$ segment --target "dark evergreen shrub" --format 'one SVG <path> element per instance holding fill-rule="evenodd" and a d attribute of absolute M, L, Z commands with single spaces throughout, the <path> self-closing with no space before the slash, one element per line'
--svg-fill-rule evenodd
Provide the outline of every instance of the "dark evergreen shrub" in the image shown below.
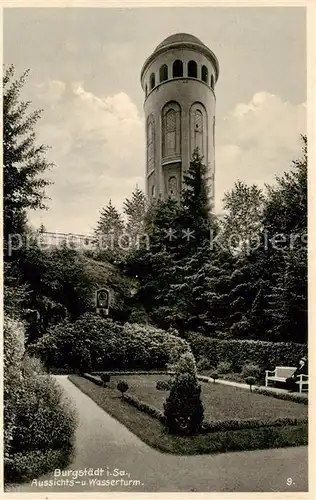
<path fill-rule="evenodd" d="M 170 432 L 180 434 L 192 435 L 196 434 L 201 430 L 204 414 L 203 406 L 201 400 L 201 387 L 198 383 L 194 358 L 192 354 L 188 353 L 181 356 L 171 388 L 170 393 L 164 405 L 164 413 L 166 420 L 166 424 Z"/>
<path fill-rule="evenodd" d="M 109 374 L 105 373 L 106 374 L 101 374 L 100 377 L 104 385 L 105 388 L 108 382 L 109 383 L 111 378 Z"/>
<path fill-rule="evenodd" d="M 128 383 L 125 381 L 119 381 L 117 385 L 117 390 L 121 392 L 122 394 L 122 399 L 124 394 L 129 388 Z"/>
<path fill-rule="evenodd" d="M 252 387 L 256 382 L 256 381 L 255 377 L 251 376 L 249 376 L 246 378 L 246 382 L 250 387 L 250 391 L 252 391 Z"/>

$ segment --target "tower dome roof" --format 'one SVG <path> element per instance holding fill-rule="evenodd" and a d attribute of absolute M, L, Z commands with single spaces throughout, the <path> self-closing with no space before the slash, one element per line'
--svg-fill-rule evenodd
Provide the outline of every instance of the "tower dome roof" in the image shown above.
<path fill-rule="evenodd" d="M 155 50 L 159 50 L 161 48 L 174 43 L 188 42 L 195 43 L 201 45 L 205 47 L 205 44 L 200 40 L 196 37 L 190 34 L 186 33 L 177 33 L 169 36 L 165 39 L 157 46 Z"/>
<path fill-rule="evenodd" d="M 215 55 L 200 39 L 193 35 L 186 33 L 176 33 L 169 36 L 162 41 L 155 49 L 149 57 L 145 61 L 141 70 L 141 83 L 143 80 L 143 76 L 146 69 L 157 56 L 173 48 L 184 48 L 188 47 L 201 52 L 212 62 L 215 68 L 216 76 L 216 80 L 218 79 L 219 69 L 219 64 L 217 59 Z"/>

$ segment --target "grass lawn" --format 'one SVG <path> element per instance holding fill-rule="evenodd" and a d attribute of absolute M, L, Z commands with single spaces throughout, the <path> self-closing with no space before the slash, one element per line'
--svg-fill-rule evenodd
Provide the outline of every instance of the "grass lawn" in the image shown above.
<path fill-rule="evenodd" d="M 168 453 L 188 455 L 229 451 L 291 446 L 297 446 L 307 444 L 307 424 L 301 424 L 296 426 L 270 427 L 232 431 L 217 432 L 189 437 L 170 435 L 159 421 L 140 411 L 123 400 L 116 388 L 117 380 L 126 380 L 130 386 L 129 393 L 161 410 L 162 405 L 167 395 L 167 391 L 157 391 L 155 383 L 168 377 L 161 375 L 152 375 L 148 376 L 136 375 L 119 377 L 113 376 L 107 388 L 100 387 L 88 380 L 76 375 L 71 375 L 67 378 L 101 407 L 149 445 L 164 452 Z M 265 396 L 254 394 L 244 390 L 210 383 L 202 385 L 206 419 L 209 420 L 211 413 L 206 404 L 212 404 L 212 419 L 221 419 L 262 417 L 268 415 L 272 418 L 285 416 L 298 417 L 306 417 L 306 406 L 295 403 L 277 400 Z M 235 406 L 242 412 L 237 415 Z"/>
<path fill-rule="evenodd" d="M 251 419 L 249 418 L 272 419 L 285 417 L 302 418 L 307 418 L 307 405 L 302 405 L 298 403 L 289 401 L 284 401 L 258 394 L 252 393 L 250 391 L 243 389 L 216 383 L 202 383 L 201 384 L 202 391 L 201 395 L 204 409 L 204 417 L 206 421 L 232 419 Z M 125 379 L 129 386 L 128 393 L 135 396 L 139 399 L 163 411 L 163 406 L 169 391 L 157 391 L 156 386 L 157 380 L 168 380 L 168 375 L 132 375 L 130 376 L 112 376 L 110 386 L 115 388 L 119 380 Z"/>

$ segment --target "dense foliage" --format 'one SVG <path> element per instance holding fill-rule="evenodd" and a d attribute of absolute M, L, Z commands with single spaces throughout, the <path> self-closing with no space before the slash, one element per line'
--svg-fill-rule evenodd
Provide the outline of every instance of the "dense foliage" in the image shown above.
<path fill-rule="evenodd" d="M 231 364 L 233 371 L 241 371 L 242 367 L 248 364 L 257 365 L 262 369 L 273 369 L 277 366 L 297 366 L 299 361 L 302 357 L 307 355 L 307 344 L 301 344 L 282 342 L 277 343 L 252 340 L 225 340 L 213 339 L 199 334 L 193 333 L 186 337 L 196 358 L 207 357 L 214 368 L 220 363 L 227 362 Z"/>
<path fill-rule="evenodd" d="M 191 435 L 199 433 L 203 422 L 204 412 L 201 397 L 201 387 L 198 383 L 195 361 L 192 353 L 186 353 L 180 357 L 177 367 L 176 372 L 171 385 L 170 392 L 164 405 L 164 413 L 167 427 L 173 433 Z"/>
<path fill-rule="evenodd" d="M 155 368 L 163 368 L 181 354 L 189 349 L 187 342 L 162 330 L 149 326 L 127 323 L 123 325 L 108 319 L 92 313 L 86 313 L 74 322 L 65 320 L 57 325 L 52 326 L 48 331 L 32 348 L 32 352 L 39 356 L 48 367 L 67 367 L 71 370 L 90 371 L 136 368 L 144 369 Z"/>
<path fill-rule="evenodd" d="M 50 377 L 45 374 L 38 360 L 25 356 L 24 343 L 24 324 L 5 316 L 4 325 L 4 457 L 4 472 L 6 481 L 21 481 L 32 478 L 65 462 L 71 452 L 76 424 L 76 414 L 70 403 L 65 399 L 60 386 Z"/>
<path fill-rule="evenodd" d="M 24 233 L 27 219 L 27 210 L 32 209 L 44 208 L 45 188 L 49 183 L 43 175 L 47 169 L 51 167 L 45 158 L 46 146 L 42 145 L 36 145 L 36 139 L 34 129 L 41 115 L 40 109 L 29 113 L 30 102 L 20 101 L 20 95 L 29 71 L 25 72 L 15 81 L 15 68 L 11 66 L 4 71 L 3 82 L 3 179 L 4 189 L 3 193 L 4 199 L 4 241 L 5 257 L 9 258 L 7 246 L 9 235 Z"/>
<path fill-rule="evenodd" d="M 238 181 L 233 189 L 225 194 L 224 201 L 225 217 L 218 221 L 213 214 L 208 203 L 206 169 L 197 151 L 193 156 L 190 168 L 185 178 L 181 206 L 172 200 L 159 201 L 148 209 L 145 228 L 150 237 L 150 248 L 143 248 L 128 255 L 126 262 L 126 272 L 138 277 L 140 284 L 138 295 L 151 319 L 162 328 L 175 327 L 182 333 L 194 331 L 219 339 L 253 339 L 265 341 L 307 343 L 307 139 L 302 135 L 303 149 L 302 158 L 295 160 L 289 170 L 264 192 L 255 185 L 250 186 Z"/>

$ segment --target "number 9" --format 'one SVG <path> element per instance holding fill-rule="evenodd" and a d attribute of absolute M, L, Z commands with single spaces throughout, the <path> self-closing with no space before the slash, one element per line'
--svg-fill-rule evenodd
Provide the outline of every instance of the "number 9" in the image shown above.
<path fill-rule="evenodd" d="M 291 486 L 293 483 L 293 479 L 291 478 L 287 478 L 286 484 L 289 486 Z"/>

